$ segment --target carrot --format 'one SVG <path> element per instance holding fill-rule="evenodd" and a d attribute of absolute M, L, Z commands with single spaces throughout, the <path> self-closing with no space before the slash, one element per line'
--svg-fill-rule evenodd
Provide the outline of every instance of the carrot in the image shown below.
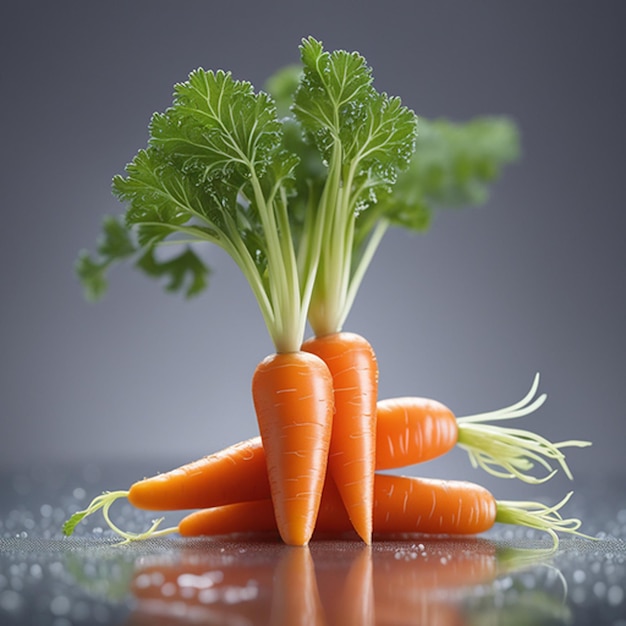
<path fill-rule="evenodd" d="M 281 536 L 286 543 L 292 545 L 306 545 L 313 532 L 326 472 L 333 416 L 333 397 L 332 378 L 325 363 L 317 356 L 304 352 L 296 352 L 275 355 L 264 360 L 256 369 L 252 384 L 254 403 L 266 458 L 266 463 L 275 516 Z"/>
<path fill-rule="evenodd" d="M 329 454 L 328 466 L 354 528 L 365 543 L 371 543 L 374 474 L 377 458 L 375 453 L 378 374 L 376 358 L 371 345 L 362 336 L 352 333 L 341 332 L 309 339 L 303 344 L 302 349 L 317 355 L 326 363 L 332 376 L 335 408 Z"/>
<path fill-rule="evenodd" d="M 191 509 L 222 505 L 238 501 L 270 498 L 270 490 L 266 467 L 266 457 L 260 437 L 254 437 L 207 456 L 164 473 L 138 481 L 129 488 L 127 498 L 132 505 L 140 509 L 165 511 Z"/>
<path fill-rule="evenodd" d="M 551 442 L 530 431 L 505 427 L 487 423 L 522 417 L 542 406 L 546 394 L 534 398 L 539 383 L 536 376 L 531 389 L 523 399 L 507 407 L 486 413 L 458 418 L 442 403 L 430 399 L 410 397 L 382 400 L 377 403 L 376 452 L 376 470 L 395 469 L 429 460 L 445 453 L 457 444 L 467 450 L 473 463 L 497 476 L 516 477 L 527 482 L 544 482 L 555 473 L 549 461 L 556 460 L 568 476 L 572 477 L 561 448 L 567 446 L 586 446 L 589 442 L 579 441 Z M 202 509 L 240 502 L 271 498 L 266 465 L 265 451 L 260 437 L 255 437 L 165 473 L 136 482 L 126 491 L 108 492 L 96 497 L 86 509 L 75 514 L 65 523 L 64 532 L 69 535 L 80 520 L 106 506 L 106 512 L 116 499 L 126 496 L 135 507 L 148 510 Z M 535 462 L 549 470 L 545 477 L 536 477 L 530 472 Z"/>
<path fill-rule="evenodd" d="M 491 493 L 482 486 L 466 481 L 442 480 L 380 474 L 376 474 L 374 486 L 373 530 L 382 535 L 389 535 L 421 533 L 443 535 L 475 535 L 491 529 L 496 522 L 529 527 L 547 532 L 553 538 L 554 546 L 558 545 L 558 531 L 583 536 L 578 530 L 581 524 L 576 518 L 563 519 L 558 511 L 569 500 L 571 493 L 554 506 L 533 502 L 497 501 Z M 186 516 L 175 529 L 168 529 L 159 532 L 176 532 L 185 536 L 228 534 L 229 525 L 233 532 L 251 532 L 272 530 L 262 509 L 271 510 L 271 502 L 267 500 L 250 503 L 241 503 L 197 511 Z M 351 531 L 351 526 L 337 492 L 327 480 L 315 530 L 326 533 L 341 533 Z"/>
<path fill-rule="evenodd" d="M 434 459 L 448 452 L 457 444 L 459 431 L 456 417 L 448 407 L 438 401 L 417 397 L 403 397 L 390 399 L 380 400 L 377 405 L 376 470 L 393 469 Z"/>
<path fill-rule="evenodd" d="M 429 460 L 442 455 L 457 445 L 466 450 L 473 466 L 481 468 L 492 475 L 503 478 L 516 478 L 528 483 L 541 483 L 550 479 L 558 470 L 552 466 L 551 461 L 557 463 L 569 478 L 573 478 L 562 451 L 563 447 L 585 447 L 591 445 L 588 441 L 571 440 L 554 443 L 532 431 L 492 424 L 525 416 L 539 409 L 546 402 L 546 393 L 536 397 L 540 376 L 536 374 L 530 389 L 520 401 L 502 408 L 478 414 L 456 418 L 450 409 L 441 403 L 430 399 L 413 397 L 398 398 L 379 401 L 377 405 L 379 427 L 376 441 L 377 469 L 392 469 Z M 543 476 L 537 476 L 531 471 L 537 464 L 547 471 Z"/>

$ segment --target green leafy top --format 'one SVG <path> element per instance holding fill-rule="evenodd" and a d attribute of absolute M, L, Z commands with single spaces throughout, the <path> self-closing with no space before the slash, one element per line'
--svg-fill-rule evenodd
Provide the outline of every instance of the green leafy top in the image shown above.
<path fill-rule="evenodd" d="M 297 196 L 292 204 L 291 218 L 295 234 L 307 233 L 305 197 L 308 193 L 319 197 L 330 188 L 333 148 L 343 156 L 342 165 L 335 179 L 342 192 L 334 206 L 334 219 L 327 222 L 328 232 L 320 261 L 320 269 L 310 309 L 310 320 L 317 335 L 339 330 L 349 312 L 363 277 L 389 225 L 420 232 L 429 229 L 434 211 L 440 209 L 483 204 L 487 199 L 490 185 L 500 176 L 503 166 L 519 157 L 519 135 L 514 121 L 502 116 L 479 117 L 463 123 L 420 118 L 415 137 L 415 120 L 410 112 L 400 106 L 399 99 L 376 93 L 371 84 L 371 74 L 358 54 L 326 53 L 314 46 L 302 65 L 287 66 L 275 74 L 267 81 L 267 89 L 275 99 L 284 124 L 286 145 L 301 158 L 296 170 Z M 334 119 L 326 101 L 340 102 L 342 93 L 358 92 L 365 103 L 354 113 L 355 106 L 339 107 L 339 115 Z M 390 115 L 386 125 L 384 114 L 398 107 L 398 115 Z M 361 67 L 359 81 L 351 74 Z M 358 174 L 350 181 L 351 165 Z M 308 95 L 312 93 L 313 104 L 306 106 Z M 358 145 L 350 141 L 350 137 L 359 137 Z"/>
<path fill-rule="evenodd" d="M 328 208 L 324 241 L 317 278 L 309 312 L 309 320 L 316 336 L 339 331 L 351 305 L 351 286 L 355 223 L 359 213 L 376 201 L 379 193 L 388 193 L 397 178 L 397 174 L 408 165 L 415 146 L 417 119 L 413 112 L 401 105 L 400 100 L 378 92 L 373 88 L 371 71 L 362 55 L 343 51 L 325 52 L 319 43 L 309 38 L 302 49 L 303 74 L 294 97 L 293 113 L 303 128 L 306 140 L 317 148 L 323 164 L 327 165 L 327 176 L 321 194 L 321 203 Z"/>
<path fill-rule="evenodd" d="M 171 290 L 185 289 L 188 296 L 197 293 L 206 286 L 206 267 L 188 245 L 198 242 L 211 242 L 223 248 L 236 262 L 246 277 L 255 295 L 277 350 L 290 351 L 299 349 L 306 319 L 307 295 L 311 290 L 317 261 L 314 253 L 298 274 L 287 208 L 297 156 L 286 152 L 282 145 L 282 131 L 272 99 L 265 93 L 255 93 L 249 83 L 235 80 L 229 73 L 198 70 L 191 73 L 187 82 L 176 85 L 173 105 L 163 113 L 156 113 L 151 120 L 149 143 L 126 168 L 126 177 L 116 176 L 113 182 L 114 193 L 128 205 L 123 224 L 108 220 L 105 224 L 105 237 L 98 249 L 100 258 L 94 261 L 87 253 L 80 256 L 78 270 L 90 297 L 101 296 L 106 285 L 104 273 L 112 263 L 137 253 L 139 267 L 151 275 L 169 275 Z M 157 257 L 156 246 L 171 241 L 171 235 L 183 236 L 184 250 L 176 257 L 163 261 Z M 111 245 L 121 239 L 125 245 Z"/>
<path fill-rule="evenodd" d="M 419 120 L 407 107 L 373 87 L 372 72 L 361 55 L 344 51 L 325 52 L 320 42 L 308 37 L 300 46 L 301 64 L 280 71 L 268 80 L 267 91 L 255 92 L 249 82 L 235 80 L 229 72 L 194 70 L 185 82 L 175 86 L 172 107 L 151 117 L 149 144 L 127 165 L 125 175 L 113 178 L 113 192 L 127 207 L 122 218 L 107 217 L 95 256 L 82 251 L 76 266 L 88 299 L 100 299 L 107 289 L 107 272 L 114 263 L 135 259 L 136 266 L 150 276 L 165 279 L 166 288 L 192 297 L 207 288 L 209 270 L 197 252 L 196 244 L 209 242 L 221 247 L 234 259 L 250 284 L 278 352 L 298 350 L 308 318 L 316 335 L 339 331 L 349 311 L 362 278 L 388 225 L 418 230 L 426 230 L 432 211 L 440 206 L 479 203 L 486 197 L 487 184 L 496 178 L 502 165 L 517 156 L 517 137 L 513 123 L 500 118 L 478 120 L 465 124 Z"/>

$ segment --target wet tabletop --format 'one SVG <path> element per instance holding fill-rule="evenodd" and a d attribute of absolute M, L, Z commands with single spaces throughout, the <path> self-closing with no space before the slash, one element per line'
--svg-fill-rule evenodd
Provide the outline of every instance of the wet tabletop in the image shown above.
<path fill-rule="evenodd" d="M 0 510 L 0 624 L 68 626 L 76 624 L 170 625 L 207 624 L 231 625 L 354 624 L 374 625 L 583 624 L 626 626 L 626 504 L 622 481 L 587 491 L 574 513 L 584 518 L 586 530 L 600 538 L 596 541 L 564 537 L 557 552 L 547 555 L 548 538 L 532 531 L 499 527 L 475 539 L 414 536 L 378 538 L 370 548 L 348 536 L 337 540 L 317 536 L 308 548 L 287 547 L 271 535 L 186 540 L 173 536 L 120 546 L 97 516 L 77 529 L 75 537 L 64 538 L 59 528 L 70 513 L 82 507 L 103 488 L 101 470 L 92 466 L 70 471 L 44 469 L 2 474 Z M 122 503 L 114 505 L 115 521 L 128 530 L 144 530 L 152 516 Z M 175 522 L 180 515 L 170 514 L 164 523 Z"/>

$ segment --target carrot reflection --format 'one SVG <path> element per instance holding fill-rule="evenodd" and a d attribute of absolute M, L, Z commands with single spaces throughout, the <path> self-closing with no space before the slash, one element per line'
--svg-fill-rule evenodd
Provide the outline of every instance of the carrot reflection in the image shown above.
<path fill-rule="evenodd" d="M 431 540 L 375 542 L 371 547 L 355 541 L 315 541 L 308 547 L 288 547 L 274 540 L 262 542 L 208 542 L 178 553 L 175 559 L 157 558 L 137 568 L 131 587 L 137 605 L 127 626 L 166 624 L 173 626 L 193 623 L 247 626 L 263 625 L 278 626 L 296 625 L 321 626 L 420 624 L 439 626 L 461 626 L 470 617 L 460 601 L 471 589 L 481 585 L 490 585 L 502 574 L 496 545 L 485 539 Z M 507 573 L 512 563 L 507 560 Z"/>
<path fill-rule="evenodd" d="M 304 547 L 286 547 L 282 549 L 274 574 L 271 615 L 269 623 L 273 626 L 321 626 L 327 624 L 319 595 L 313 560 L 309 547 Z"/>

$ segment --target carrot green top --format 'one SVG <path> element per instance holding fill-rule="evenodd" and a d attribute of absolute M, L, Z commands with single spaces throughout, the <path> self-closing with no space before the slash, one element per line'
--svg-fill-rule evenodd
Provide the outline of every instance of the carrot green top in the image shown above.
<path fill-rule="evenodd" d="M 516 125 L 506 117 L 482 116 L 460 124 L 441 119 L 419 121 L 394 98 L 374 90 L 371 75 L 361 55 L 342 52 L 326 53 L 318 46 L 310 46 L 302 56 L 302 64 L 282 69 L 270 78 L 266 87 L 275 100 L 284 125 L 286 145 L 299 156 L 295 182 L 298 192 L 292 203 L 291 220 L 296 235 L 306 238 L 312 213 L 306 202 L 315 197 L 327 210 L 319 267 L 310 307 L 309 320 L 317 336 L 339 331 L 349 313 L 364 275 L 387 228 L 393 226 L 415 231 L 427 231 L 434 210 L 482 204 L 488 199 L 489 185 L 498 178 L 504 165 L 516 159 L 519 153 L 519 139 Z"/>
<path fill-rule="evenodd" d="M 126 175 L 113 178 L 114 193 L 128 205 L 123 221 L 107 218 L 97 258 L 82 252 L 77 269 L 90 299 L 100 298 L 106 288 L 105 272 L 113 262 L 136 256 L 138 267 L 150 275 L 169 277 L 168 288 L 194 295 L 206 286 L 207 269 L 190 246 L 197 242 L 211 242 L 221 247 L 233 258 L 250 284 L 278 353 L 300 349 L 321 249 L 329 242 L 335 203 L 343 191 L 338 173 L 347 163 L 323 131 L 315 136 L 320 161 L 325 164 L 327 183 L 323 194 L 307 193 L 296 201 L 306 206 L 306 232 L 301 231 L 297 245 L 292 230 L 291 203 L 299 190 L 295 182 L 300 156 L 286 146 L 284 126 L 290 122 L 279 119 L 273 98 L 264 92 L 255 93 L 250 83 L 233 79 L 229 72 L 197 70 L 191 73 L 187 82 L 175 85 L 173 106 L 151 118 L 149 143 L 126 168 Z M 301 57 L 306 64 L 324 63 L 326 71 L 334 77 L 334 90 L 326 91 L 304 79 L 296 97 L 297 109 L 307 133 L 316 134 L 313 125 L 318 118 L 333 120 L 332 132 L 360 158 L 349 163 L 351 180 L 361 179 L 364 190 L 369 169 L 389 167 L 386 163 L 377 164 L 377 146 L 372 145 L 372 133 L 361 133 L 361 125 L 383 124 L 392 125 L 401 120 L 406 160 L 412 151 L 415 131 L 415 115 L 395 102 L 388 106 L 373 97 L 369 70 L 360 55 L 341 52 L 334 53 L 332 64 L 320 43 L 310 37 L 301 43 Z M 173 239 L 185 247 L 178 255 L 164 260 L 156 254 L 156 247 Z M 377 143 L 385 143 L 379 133 Z"/>
<path fill-rule="evenodd" d="M 197 253 L 196 244 L 209 242 L 219 246 L 231 256 L 248 280 L 278 353 L 299 350 L 308 318 L 316 335 L 340 330 L 378 243 L 389 224 L 417 230 L 426 229 L 431 209 L 439 205 L 475 203 L 484 199 L 485 183 L 497 176 L 501 164 L 515 157 L 517 146 L 514 126 L 505 119 L 490 119 L 463 125 L 420 121 L 420 137 L 416 115 L 398 100 L 376 90 L 366 61 L 358 52 L 327 51 L 311 36 L 300 43 L 300 66 L 279 72 L 268 83 L 267 91 L 255 91 L 250 83 L 234 79 L 229 72 L 194 70 L 185 82 L 175 85 L 172 106 L 151 118 L 148 143 L 113 181 L 113 193 L 127 206 L 123 218 L 105 217 L 102 236 L 95 255 L 81 252 L 76 267 L 88 298 L 98 300 L 107 290 L 107 271 L 116 262 L 134 259 L 137 267 L 150 276 L 165 279 L 167 289 L 193 296 L 207 287 L 208 268 Z"/>

